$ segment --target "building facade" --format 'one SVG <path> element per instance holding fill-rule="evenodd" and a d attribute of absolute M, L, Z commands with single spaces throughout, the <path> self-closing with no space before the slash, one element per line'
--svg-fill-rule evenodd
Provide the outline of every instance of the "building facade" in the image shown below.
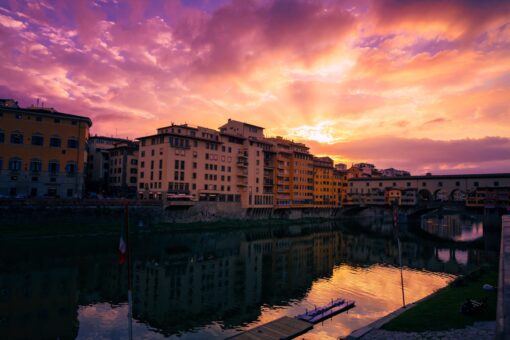
<path fill-rule="evenodd" d="M 137 186 L 138 160 L 138 143 L 131 141 L 125 141 L 114 144 L 113 148 L 109 149 L 109 169 L 108 186 L 109 190 L 113 195 L 118 196 L 127 197 L 136 196 Z"/>
<path fill-rule="evenodd" d="M 87 155 L 86 147 L 92 122 L 86 117 L 59 112 L 51 108 L 36 107 L 20 108 L 14 100 L 0 100 L 0 195 L 10 197 L 47 197 L 78 198 L 82 196 L 84 183 L 84 172 Z"/>
<path fill-rule="evenodd" d="M 394 177 L 366 178 L 353 178 L 349 180 L 347 195 L 344 202 L 345 205 L 360 205 L 381 204 L 386 204 L 385 193 L 398 189 L 401 193 L 401 199 L 402 205 L 413 205 L 420 202 L 443 201 L 459 202 L 474 206 L 480 206 L 484 200 L 476 199 L 487 196 L 489 192 L 504 196 L 505 188 L 510 187 L 510 174 L 504 173 L 499 174 L 476 174 L 454 175 L 437 175 Z"/>
<path fill-rule="evenodd" d="M 138 193 L 141 198 L 169 199 L 180 196 L 189 198 L 194 201 L 238 202 L 244 207 L 273 207 L 273 194 L 264 189 L 268 183 L 264 181 L 271 171 L 265 161 L 269 156 L 272 145 L 263 139 L 263 128 L 244 123 L 230 120 L 218 130 L 201 127 L 192 127 L 185 124 L 168 126 L 158 129 L 155 135 L 140 137 L 138 185 Z"/>
<path fill-rule="evenodd" d="M 275 152 L 275 169 L 274 180 L 275 208 L 297 208 L 312 207 L 314 202 L 314 164 L 313 155 L 309 152 L 309 148 L 305 144 L 299 143 L 279 137 L 266 139 L 273 143 Z"/>
<path fill-rule="evenodd" d="M 335 175 L 336 172 L 333 159 L 326 157 L 314 157 L 314 205 L 320 207 L 337 207 L 339 202 L 338 189 L 340 185 L 341 178 Z"/>
<path fill-rule="evenodd" d="M 110 149 L 114 148 L 117 143 L 132 143 L 132 141 L 125 139 L 95 135 L 90 137 L 88 143 L 88 153 L 86 173 L 86 188 L 88 192 L 105 193 L 109 193 L 110 191 L 109 187 L 110 181 L 109 182 L 110 168 Z"/>

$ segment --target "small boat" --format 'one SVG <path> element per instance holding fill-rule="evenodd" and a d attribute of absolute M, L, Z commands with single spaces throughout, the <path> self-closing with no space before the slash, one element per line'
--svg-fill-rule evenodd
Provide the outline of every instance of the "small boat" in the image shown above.
<path fill-rule="evenodd" d="M 326 319 L 355 307 L 355 302 L 343 299 L 332 300 L 328 305 L 311 310 L 297 316 L 294 318 L 314 324 L 318 323 Z"/>

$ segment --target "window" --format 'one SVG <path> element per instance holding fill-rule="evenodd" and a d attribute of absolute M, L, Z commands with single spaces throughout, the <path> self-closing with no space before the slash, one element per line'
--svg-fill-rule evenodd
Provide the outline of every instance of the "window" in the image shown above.
<path fill-rule="evenodd" d="M 21 159 L 16 157 L 9 159 L 9 170 L 14 171 L 19 171 L 21 168 Z"/>
<path fill-rule="evenodd" d="M 51 160 L 53 161 L 49 161 L 48 166 L 48 170 L 49 172 L 54 174 L 59 172 L 59 162 L 55 160 Z"/>
<path fill-rule="evenodd" d="M 55 136 L 50 138 L 50 146 L 53 147 L 61 147 L 61 141 L 60 137 Z"/>
<path fill-rule="evenodd" d="M 43 136 L 39 135 L 33 135 L 31 139 L 31 144 L 37 146 L 42 146 L 44 144 L 44 140 Z"/>
<path fill-rule="evenodd" d="M 30 163 L 30 171 L 33 172 L 40 172 L 42 168 L 42 164 L 40 160 L 38 159 L 32 159 Z"/>
<path fill-rule="evenodd" d="M 438 186 L 441 187 L 443 186 L 443 183 L 442 182 L 438 182 Z"/>
<path fill-rule="evenodd" d="M 10 138 L 11 144 L 23 144 L 23 134 L 22 134 L 18 131 L 14 131 L 16 132 L 11 133 L 11 140 Z"/>
<path fill-rule="evenodd" d="M 494 184 L 494 186 L 497 186 L 495 187 L 499 186 L 499 181 L 495 181 Z"/>
<path fill-rule="evenodd" d="M 474 186 L 477 187 L 479 186 L 479 183 L 478 182 L 474 182 Z"/>
<path fill-rule="evenodd" d="M 72 162 L 68 162 L 65 169 L 67 174 L 72 175 L 76 173 L 76 163 Z"/>
<path fill-rule="evenodd" d="M 179 160 L 175 160 L 174 163 L 174 167 L 175 169 L 179 169 Z"/>
<path fill-rule="evenodd" d="M 68 139 L 67 143 L 67 147 L 73 149 L 77 149 L 78 147 L 78 141 L 76 139 L 72 138 Z"/>
<path fill-rule="evenodd" d="M 0 143 L 4 143 L 4 138 L 5 140 L 4 133 L 1 129 L 0 131 Z"/>

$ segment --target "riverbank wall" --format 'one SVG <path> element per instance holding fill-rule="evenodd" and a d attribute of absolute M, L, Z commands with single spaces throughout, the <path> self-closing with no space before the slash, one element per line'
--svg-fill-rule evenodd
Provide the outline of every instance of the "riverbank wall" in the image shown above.
<path fill-rule="evenodd" d="M 340 215 L 341 209 L 320 208 L 306 209 L 278 209 L 266 208 L 248 209 L 242 208 L 239 203 L 210 202 L 198 202 L 190 207 L 172 207 L 164 209 L 160 204 L 129 204 L 129 219 L 132 224 L 148 226 L 169 223 L 176 223 L 183 224 L 190 223 L 219 222 L 227 220 L 292 220 L 322 218 L 334 218 Z M 27 226 L 35 227 L 39 225 L 43 226 L 54 225 L 81 225 L 85 226 L 96 225 L 105 225 L 118 223 L 124 219 L 125 202 L 116 202 L 95 204 L 90 202 L 83 204 L 60 204 L 56 202 L 52 204 L 0 204 L 0 226 L 12 229 Z"/>

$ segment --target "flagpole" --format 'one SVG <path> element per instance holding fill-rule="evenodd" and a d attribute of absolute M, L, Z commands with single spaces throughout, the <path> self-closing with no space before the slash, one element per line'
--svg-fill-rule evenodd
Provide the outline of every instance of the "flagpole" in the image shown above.
<path fill-rule="evenodd" d="M 400 239 L 399 234 L 398 212 L 398 205 L 396 201 L 393 201 L 393 222 L 394 232 L 397 239 L 399 258 L 400 272 L 401 284 L 402 298 L 403 308 L 406 308 L 405 299 L 404 284 L 403 277 L 402 256 L 402 252 Z"/>
<path fill-rule="evenodd" d="M 403 308 L 406 308 L 405 300 L 404 287 L 403 274 L 402 261 L 401 244 L 399 236 L 397 239 L 398 245 L 399 256 L 400 268 L 401 286 L 402 294 L 402 298 Z"/>
<path fill-rule="evenodd" d="M 128 205 L 126 202 L 124 212 L 124 227 L 127 252 L 126 250 L 127 262 L 128 288 L 128 330 L 129 340 L 132 340 L 132 286 L 131 263 L 129 236 L 129 232 L 128 209 Z"/>

